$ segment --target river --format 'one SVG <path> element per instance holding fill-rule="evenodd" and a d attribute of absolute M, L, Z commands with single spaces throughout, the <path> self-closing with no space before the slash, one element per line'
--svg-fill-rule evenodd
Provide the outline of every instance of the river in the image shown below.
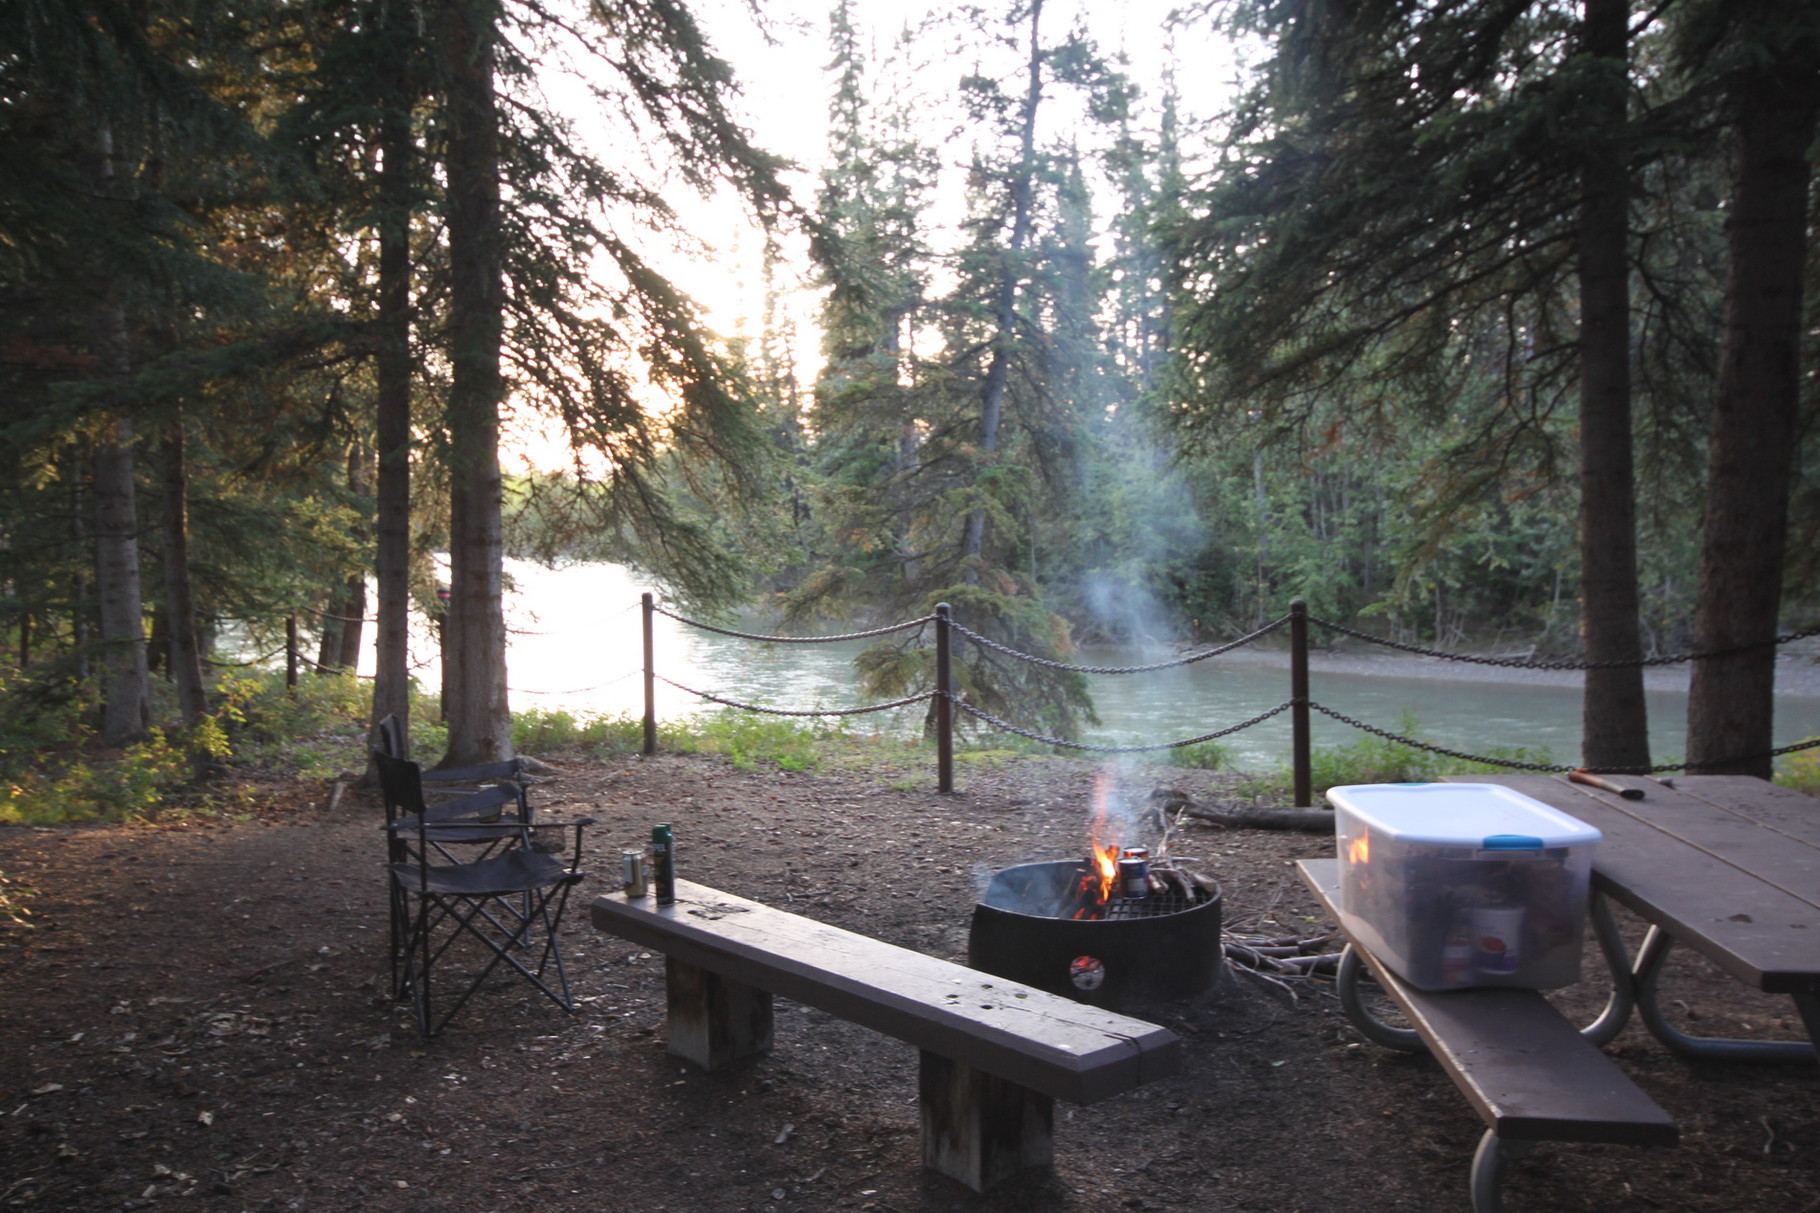
<path fill-rule="evenodd" d="M 1312 655 L 1310 697 L 1318 704 L 1376 727 L 1404 733 L 1410 720 L 1423 741 L 1472 754 L 1497 746 L 1547 750 L 1543 761 L 1562 764 L 1578 761 L 1581 714 L 1579 674 L 1505 669 L 1399 655 L 1355 643 L 1353 651 Z M 587 563 L 556 570 L 511 560 L 509 676 L 514 711 L 540 707 L 586 713 L 639 715 L 642 707 L 639 583 L 620 567 Z M 1141 674 L 1093 676 L 1089 681 L 1101 721 L 1082 740 L 1105 745 L 1148 745 L 1194 737 L 1239 723 L 1289 699 L 1287 656 L 1253 646 L 1188 666 Z M 733 700 L 792 710 L 863 706 L 851 661 L 870 641 L 767 645 L 704 632 L 658 615 L 654 635 L 657 672 L 686 687 Z M 1776 739 L 1779 746 L 1820 734 L 1820 669 L 1809 656 L 1786 655 L 1778 685 Z M 1650 670 L 1648 695 L 1652 756 L 1659 763 L 1684 754 L 1685 667 Z M 1287 712 L 1223 740 L 1240 769 L 1265 769 L 1286 762 L 1291 742 Z M 1168 660 L 1169 651 L 1095 647 L 1076 655 L 1081 665 L 1126 666 Z M 674 719 L 711 705 L 659 681 L 656 704 L 661 718 Z M 914 729 L 921 707 L 848 719 L 857 728 Z M 1315 746 L 1339 745 L 1358 738 L 1358 730 L 1316 713 L 1312 726 Z M 433 646 L 422 636 L 415 645 L 425 685 L 435 686 Z"/>

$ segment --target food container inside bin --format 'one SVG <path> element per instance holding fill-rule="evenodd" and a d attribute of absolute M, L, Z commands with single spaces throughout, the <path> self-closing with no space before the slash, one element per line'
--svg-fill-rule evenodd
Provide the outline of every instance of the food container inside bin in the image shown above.
<path fill-rule="evenodd" d="M 1338 786 L 1326 793 L 1336 812 L 1336 841 L 1341 870 L 1341 918 L 1349 935 L 1413 986 L 1425 990 L 1493 986 L 1553 989 L 1579 981 L 1593 851 L 1601 836 L 1596 828 L 1530 797 L 1496 784 L 1425 783 Z"/>

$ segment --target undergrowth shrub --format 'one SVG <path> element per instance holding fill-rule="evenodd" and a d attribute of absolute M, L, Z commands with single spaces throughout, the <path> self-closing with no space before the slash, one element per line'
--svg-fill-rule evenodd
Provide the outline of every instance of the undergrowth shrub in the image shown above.
<path fill-rule="evenodd" d="M 1820 747 L 1796 751 L 1784 756 L 1778 762 L 1774 777 L 1775 783 L 1814 796 L 1820 796 Z"/>

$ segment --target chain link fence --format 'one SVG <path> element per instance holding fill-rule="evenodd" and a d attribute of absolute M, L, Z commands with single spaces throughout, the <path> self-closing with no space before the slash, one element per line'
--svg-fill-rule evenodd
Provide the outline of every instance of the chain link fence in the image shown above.
<path fill-rule="evenodd" d="M 834 635 L 803 637 L 749 633 L 696 621 L 658 606 L 646 595 L 646 719 L 647 753 L 655 746 L 654 698 L 649 690 L 656 680 L 705 701 L 752 712 L 789 717 L 847 717 L 887 711 L 920 703 L 932 703 L 937 720 L 941 791 L 952 790 L 951 720 L 957 712 L 993 729 L 1061 750 L 1111 755 L 1155 753 L 1182 749 L 1230 736 L 1290 711 L 1297 731 L 1296 753 L 1298 801 L 1307 799 L 1307 718 L 1311 711 L 1388 742 L 1462 761 L 1517 771 L 1564 773 L 1577 768 L 1474 753 L 1440 746 L 1348 716 L 1300 694 L 1233 725 L 1193 737 L 1145 745 L 1092 744 L 1045 735 L 982 710 L 953 689 L 948 645 L 954 635 L 1013 660 L 1064 672 L 1108 676 L 1140 674 L 1188 666 L 1258 642 L 1287 626 L 1305 679 L 1307 623 L 1370 644 L 1434 659 L 1505 668 L 1564 671 L 1663 666 L 1733 655 L 1820 635 L 1820 625 L 1778 636 L 1774 641 L 1710 651 L 1609 662 L 1463 654 L 1397 641 L 1306 614 L 1300 601 L 1286 614 L 1228 643 L 1162 662 L 1124 666 L 1079 665 L 1028 654 L 976 632 L 953 620 L 944 604 L 932 614 L 876 628 Z M 691 688 L 657 675 L 651 665 L 651 615 L 660 614 L 688 626 L 732 638 L 771 644 L 808 644 L 869 639 L 934 625 L 937 633 L 937 686 L 897 700 L 851 708 L 788 709 L 748 703 Z M 1820 746 L 1820 737 L 1714 765 L 1760 761 Z M 1612 774 L 1656 774 L 1687 769 L 1685 763 L 1667 763 L 1644 768 L 1608 770 Z"/>

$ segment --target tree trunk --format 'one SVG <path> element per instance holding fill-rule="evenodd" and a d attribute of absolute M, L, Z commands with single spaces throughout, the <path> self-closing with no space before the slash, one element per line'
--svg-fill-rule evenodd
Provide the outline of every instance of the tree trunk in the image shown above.
<path fill-rule="evenodd" d="M 1628 211 L 1627 169 L 1620 150 L 1627 98 L 1627 0 L 1585 0 L 1584 50 L 1598 65 L 1597 85 L 1589 91 L 1585 122 L 1596 131 L 1583 167 L 1578 243 L 1581 308 L 1581 512 L 1580 516 L 1585 653 L 1589 664 L 1624 663 L 1614 667 L 1589 669 L 1584 677 L 1582 764 L 1599 771 L 1649 767 L 1650 758 L 1639 632 L 1633 460 L 1629 372 Z"/>
<path fill-rule="evenodd" d="M 410 115 L 413 93 L 403 68 L 388 78 L 389 91 L 381 121 L 380 143 L 382 159 L 379 180 L 377 308 L 375 317 L 376 439 L 377 470 L 375 578 L 377 586 L 376 648 L 372 719 L 375 724 L 389 715 L 408 726 L 410 715 L 409 640 L 411 397 L 410 231 L 413 206 L 414 147 Z M 408 7 L 394 4 L 386 8 L 388 41 L 399 47 L 401 60 L 414 37 Z"/>
<path fill-rule="evenodd" d="M 512 755 L 506 681 L 500 464 L 498 460 L 499 409 L 504 387 L 499 365 L 503 334 L 503 287 L 496 96 L 493 77 L 496 9 L 488 0 L 457 0 L 448 5 L 446 53 L 448 122 L 449 354 L 451 373 L 447 412 L 450 458 L 450 601 L 442 656 L 447 680 L 448 766 L 502 760 Z"/>
<path fill-rule="evenodd" d="M 208 711 L 190 568 L 188 537 L 186 444 L 181 413 L 173 418 L 159 448 L 162 467 L 161 521 L 169 670 L 177 691 L 182 718 L 186 726 L 195 726 Z"/>
<path fill-rule="evenodd" d="M 1799 357 L 1811 168 L 1806 154 L 1815 136 L 1820 83 L 1820 56 L 1811 37 L 1778 53 L 1732 86 L 1739 156 L 1727 232 L 1729 259 L 1723 345 L 1709 453 L 1708 489 L 1695 624 L 1695 651 L 1723 654 L 1694 662 L 1688 713 L 1689 770 L 1769 777 L 1772 767 L 1775 653 L 1787 528 L 1787 509 L 1800 399 Z"/>
<path fill-rule="evenodd" d="M 94 450 L 96 577 L 104 687 L 102 745 L 117 747 L 147 738 L 150 726 L 149 673 L 144 632 L 135 499 L 133 432 L 130 420 L 116 415 L 108 423 Z"/>
<path fill-rule="evenodd" d="M 345 672 L 354 673 L 358 667 L 367 601 L 366 579 L 364 569 L 350 574 L 343 584 L 341 593 L 332 601 L 323 626 L 317 666 L 317 673 Z M 350 497 L 358 502 L 364 499 L 370 490 L 366 470 L 364 443 L 356 440 L 350 447 L 347 460 L 347 477 Z M 358 521 L 351 529 L 351 537 L 358 543 L 363 543 L 368 534 L 365 524 Z"/>
<path fill-rule="evenodd" d="M 104 682 L 102 744 L 119 747 L 146 738 L 150 727 L 149 672 L 145 645 L 137 527 L 133 426 L 129 418 L 117 410 L 103 419 L 93 451 L 97 599 Z M 127 316 L 111 282 L 102 282 L 95 316 L 94 345 L 100 376 L 124 389 L 133 369 Z M 106 197 L 118 192 L 112 132 L 104 127 L 97 132 L 95 177 L 98 191 Z"/>

